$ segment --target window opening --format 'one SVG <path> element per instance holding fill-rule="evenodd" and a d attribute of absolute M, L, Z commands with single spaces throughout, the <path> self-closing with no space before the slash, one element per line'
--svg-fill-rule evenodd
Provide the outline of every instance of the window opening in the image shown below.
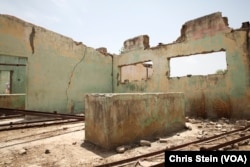
<path fill-rule="evenodd" d="M 224 74 L 227 69 L 226 54 L 225 50 L 220 52 L 216 52 L 204 54 L 199 54 L 187 56 L 180 57 L 170 58 L 170 77 L 176 77 L 187 76 L 198 75 L 219 74 Z"/>
<path fill-rule="evenodd" d="M 124 65 L 120 66 L 120 71 L 121 75 L 120 79 L 121 83 L 125 83 L 135 81 L 147 80 L 151 78 L 153 74 L 153 63 L 150 59 L 149 61 L 142 62 L 128 65 Z"/>

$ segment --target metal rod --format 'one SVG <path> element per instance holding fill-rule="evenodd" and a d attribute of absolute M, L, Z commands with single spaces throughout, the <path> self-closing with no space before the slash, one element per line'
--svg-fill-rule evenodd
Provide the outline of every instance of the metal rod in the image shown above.
<path fill-rule="evenodd" d="M 64 122 L 60 122 L 46 123 L 39 124 L 27 126 L 16 127 L 12 127 L 8 128 L 0 129 L 0 131 L 7 131 L 11 130 L 24 129 L 28 128 L 41 127 L 55 125 L 70 123 L 75 122 L 79 122 L 82 120 L 71 120 L 65 121 L 64 119 Z"/>
<path fill-rule="evenodd" d="M 233 140 L 220 144 L 210 147 L 204 148 L 203 146 L 202 150 L 208 151 L 217 150 L 220 148 L 233 144 L 234 144 L 239 142 L 250 138 L 250 135 L 246 136 L 243 137 L 239 138 L 238 138 L 234 140 Z"/>
<path fill-rule="evenodd" d="M 172 147 L 168 149 L 167 150 L 167 151 L 171 151 L 184 147 L 188 146 L 188 145 L 200 143 L 205 141 L 209 141 L 209 140 L 213 139 L 226 135 L 241 131 L 245 130 L 249 128 L 250 128 L 250 125 L 243 128 L 239 129 L 238 129 L 231 131 L 227 132 L 217 135 L 213 136 L 203 139 L 198 140 L 191 142 L 179 145 L 178 146 Z"/>
<path fill-rule="evenodd" d="M 0 108 L 0 113 L 15 113 L 28 115 L 43 116 L 55 117 L 62 118 L 69 118 L 83 120 L 86 118 L 84 116 L 80 116 L 69 114 L 62 114 L 56 113 L 44 112 L 38 111 L 28 110 L 14 109 L 4 108 Z"/>
<path fill-rule="evenodd" d="M 33 121 L 21 122 L 11 122 L 3 124 L 0 124 L 0 127 L 9 126 L 21 125 L 25 125 L 35 123 L 48 122 L 61 120 L 65 120 L 68 118 L 55 118 L 57 119 L 43 120 L 37 120 Z"/>
<path fill-rule="evenodd" d="M 200 143 L 205 142 L 203 141 L 208 141 L 212 139 L 213 139 L 226 135 L 234 133 L 239 131 L 243 131 L 249 128 L 250 126 L 246 126 L 246 127 L 239 129 L 234 130 L 229 132 L 223 133 L 218 135 L 203 139 L 179 145 L 171 148 L 159 150 L 154 152 L 152 152 L 145 154 L 130 158 L 118 161 L 108 163 L 100 165 L 95 166 L 98 167 L 109 167 L 113 166 L 130 162 L 138 160 L 138 159 L 152 156 L 163 153 L 166 151 L 171 151 L 188 146 L 189 145 Z M 165 164 L 163 163 L 156 164 L 160 166 Z"/>

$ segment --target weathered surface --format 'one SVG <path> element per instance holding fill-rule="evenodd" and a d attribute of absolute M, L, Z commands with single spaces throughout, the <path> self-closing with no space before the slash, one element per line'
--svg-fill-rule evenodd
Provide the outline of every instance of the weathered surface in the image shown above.
<path fill-rule="evenodd" d="M 96 50 L 101 53 L 105 55 L 108 53 L 107 48 L 103 47 L 99 47 L 101 48 L 97 48 Z"/>
<path fill-rule="evenodd" d="M 185 128 L 185 122 L 184 111 L 185 105 L 183 93 L 158 93 L 138 94 L 92 94 L 86 95 L 85 102 L 85 140 L 107 149 L 111 149 L 121 145 L 132 143 L 144 139 L 153 138 L 157 135 L 162 135 Z"/>
<path fill-rule="evenodd" d="M 76 42 L 69 38 L 37 26 L 26 22 L 14 17 L 6 15 L 0 15 L 0 62 L 4 62 L 8 59 L 19 57 L 22 58 L 26 58 L 28 62 L 22 73 L 24 82 L 21 93 L 26 93 L 26 109 L 33 110 L 47 111 L 51 112 L 55 111 L 69 113 L 74 113 L 83 112 L 84 108 L 84 97 L 85 93 L 104 92 L 112 92 L 112 58 L 109 56 L 105 56 L 94 49 L 86 46 L 80 42 Z M 11 67 L 4 65 L 6 66 L 0 66 L 0 70 L 11 70 Z M 16 80 L 17 77 L 13 77 L 13 82 L 22 83 Z M 21 89 L 17 87 L 17 91 Z M 13 72 L 17 73 L 18 70 Z"/>
<path fill-rule="evenodd" d="M 25 94 L 10 94 L 12 95 L 8 94 L 4 95 L 5 94 L 0 94 L 0 106 L 3 108 L 19 109 L 25 109 Z"/>
<path fill-rule="evenodd" d="M 219 32 L 223 32 L 227 31 L 230 32 L 231 30 L 232 29 L 228 27 L 228 21 L 226 17 L 222 17 L 222 16 L 221 12 L 216 12 L 218 13 L 215 13 L 198 18 L 194 20 L 189 21 L 184 24 L 181 29 L 181 35 L 177 40 L 176 42 L 181 42 L 192 39 L 198 39 L 203 38 L 207 36 L 212 36 Z"/>
<path fill-rule="evenodd" d="M 94 49 L 87 47 L 80 42 L 76 42 L 71 39 L 26 22 L 11 16 L 5 15 L 0 15 L 0 63 L 14 64 L 18 63 L 25 64 L 25 66 L 0 66 L 0 70 L 9 70 L 14 71 L 13 76 L 12 93 L 26 93 L 26 108 L 32 110 L 36 110 L 66 112 L 80 112 L 84 110 L 84 104 L 83 102 L 85 93 L 106 93 L 159 92 L 184 92 L 186 97 L 186 114 L 204 117 L 245 117 L 250 118 L 250 107 L 249 103 L 250 99 L 250 42 L 250 26 L 249 22 L 243 22 L 241 28 L 234 30 L 228 27 L 227 18 L 222 16 L 220 12 L 218 12 L 186 22 L 182 27 L 180 37 L 173 43 L 165 45 L 161 44 L 155 48 L 150 48 L 148 35 L 144 35 L 133 38 L 124 42 L 124 49 L 121 55 L 112 57 L 107 53 L 105 48 Z M 177 77 L 170 77 L 170 59 L 175 57 L 186 56 L 204 53 L 218 52 L 219 51 L 226 51 L 227 70 L 225 74 L 218 74 L 203 76 Z M 145 67 L 140 70 L 126 65 L 133 65 L 150 60 L 153 62 L 153 66 L 150 70 L 150 77 L 136 74 L 132 76 L 120 75 L 125 72 L 121 67 L 128 67 L 125 71 L 133 71 L 133 73 L 141 71 L 145 74 Z"/>
<path fill-rule="evenodd" d="M 0 53 L 0 93 L 2 94 L 6 88 L 6 83 L 7 81 L 10 85 L 10 93 L 14 94 L 25 93 L 26 87 L 26 70 L 27 58 L 23 57 L 18 57 L 2 55 Z M 9 76 L 3 76 L 5 75 L 1 72 L 8 72 L 9 74 Z M 11 79 L 12 83 L 12 84 L 9 83 Z"/>
<path fill-rule="evenodd" d="M 150 47 L 149 44 L 149 36 L 147 35 L 140 35 L 142 36 L 138 36 L 134 38 L 126 40 L 124 43 L 123 50 L 123 52 L 126 52 L 134 50 L 142 50 L 146 49 Z"/>
<path fill-rule="evenodd" d="M 227 27 L 226 18 L 221 17 L 221 13 L 217 13 L 193 20 L 184 24 L 187 29 L 182 32 L 182 36 L 186 36 L 184 40 L 179 40 L 173 43 L 152 48 L 145 50 L 136 50 L 124 53 L 119 56 L 114 57 L 114 75 L 118 77 L 113 78 L 115 93 L 148 92 L 184 92 L 186 99 L 186 114 L 191 115 L 205 117 L 245 117 L 250 118 L 250 107 L 249 103 L 250 99 L 250 58 L 249 54 L 250 48 L 249 40 L 250 36 L 248 23 L 244 23 L 241 28 L 234 31 Z M 170 58 L 181 56 L 186 56 L 203 53 L 208 53 L 222 51 L 226 51 L 227 70 L 225 74 L 218 74 L 202 76 L 180 77 L 170 77 Z M 129 64 L 135 64 L 139 62 L 142 62 L 152 60 L 153 64 L 153 74 L 150 79 L 146 81 L 144 80 L 122 84 L 121 83 L 121 66 Z M 192 29 L 194 28 L 198 29 L 195 31 Z"/>

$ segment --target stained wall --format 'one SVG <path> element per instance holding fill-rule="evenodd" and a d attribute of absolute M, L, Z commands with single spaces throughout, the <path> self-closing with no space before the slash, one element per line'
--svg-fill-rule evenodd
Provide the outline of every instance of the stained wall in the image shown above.
<path fill-rule="evenodd" d="M 72 39 L 24 21 L 15 17 L 6 15 L 0 15 L 0 58 L 1 62 L 7 62 L 4 60 L 18 57 L 27 59 L 25 70 L 25 89 L 22 93 L 26 93 L 25 104 L 25 108 L 29 110 L 50 111 L 56 111 L 64 113 L 78 113 L 84 111 L 84 99 L 86 93 L 99 92 L 112 92 L 112 57 L 102 54 L 94 49 Z M 9 67 L 1 66 L 1 70 L 4 70 Z M 9 61 L 7 64 L 11 64 Z"/>
<path fill-rule="evenodd" d="M 180 37 L 172 43 L 168 44 L 161 44 L 155 47 L 141 49 L 141 48 L 131 50 L 127 49 L 120 56 L 114 57 L 114 76 L 113 80 L 114 84 L 114 90 L 116 93 L 133 92 L 184 92 L 186 99 L 186 107 L 185 111 L 186 115 L 192 115 L 202 117 L 239 117 L 243 118 L 250 117 L 250 74 L 249 68 L 250 58 L 249 54 L 250 46 L 248 41 L 250 36 L 249 29 L 249 23 L 243 23 L 241 28 L 237 29 L 233 29 L 228 26 L 228 21 L 226 17 L 222 17 L 222 13 L 218 12 L 186 22 L 182 27 Z M 198 75 L 179 77 L 170 77 L 170 59 L 176 57 L 188 56 L 197 54 L 217 52 L 220 51 L 226 51 L 227 70 L 225 74 L 204 75 Z M 120 66 L 131 64 L 147 61 L 152 59 L 153 65 L 153 74 L 150 79 L 135 82 L 131 81 L 126 83 L 121 83 L 121 73 Z M 138 42 L 145 43 L 145 40 L 140 40 L 143 38 L 137 38 Z"/>
<path fill-rule="evenodd" d="M 184 108 L 185 110 L 184 94 L 175 92 L 176 93 L 141 93 L 97 94 L 88 94 L 85 99 L 86 108 L 85 115 L 85 140 L 106 149 L 112 149 L 118 146 L 135 143 L 142 139 L 151 139 L 157 137 L 163 136 L 170 133 L 184 129 L 185 125 L 185 121 Z"/>

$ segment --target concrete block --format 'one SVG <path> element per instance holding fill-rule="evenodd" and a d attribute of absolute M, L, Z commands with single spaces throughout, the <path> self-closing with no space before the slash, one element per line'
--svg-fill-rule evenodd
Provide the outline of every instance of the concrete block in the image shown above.
<path fill-rule="evenodd" d="M 184 117 L 185 102 L 183 93 L 122 93 L 118 94 L 87 94 L 85 98 L 85 140 L 106 149 L 112 149 L 118 146 L 129 144 L 140 141 L 140 140 L 153 138 L 156 136 L 162 136 L 185 128 L 185 115 Z"/>

